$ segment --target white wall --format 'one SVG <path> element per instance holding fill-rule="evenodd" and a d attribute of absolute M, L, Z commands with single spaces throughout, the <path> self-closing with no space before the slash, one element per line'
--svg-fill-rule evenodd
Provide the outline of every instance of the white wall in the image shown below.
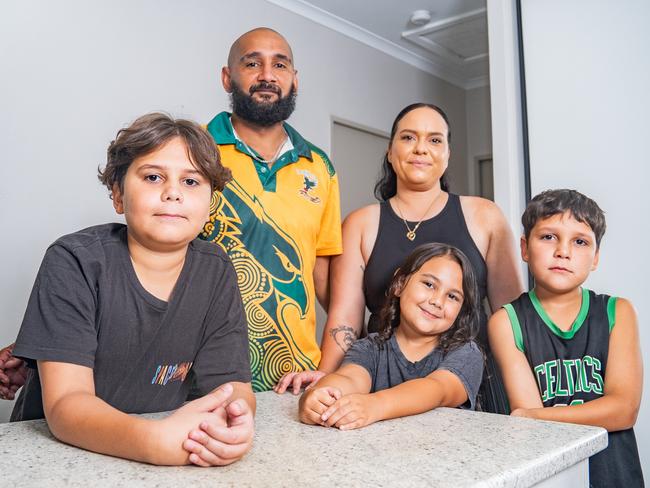
<path fill-rule="evenodd" d="M 650 45 L 650 3 L 645 0 L 626 0 L 615 5 L 605 0 L 574 1 L 550 0 L 542 2 L 522 0 L 526 87 L 527 93 L 532 194 L 550 188 L 575 188 L 596 200 L 606 213 L 608 229 L 602 244 L 600 267 L 588 280 L 587 286 L 597 291 L 630 298 L 638 310 L 642 352 L 648 366 L 650 362 L 649 302 L 647 296 L 650 267 L 647 255 L 650 238 L 648 223 L 650 208 L 648 193 L 650 154 L 648 150 L 648 116 L 650 112 L 650 59 L 647 52 Z M 650 475 L 650 403 L 648 399 L 650 381 L 647 374 L 644 386 L 646 393 L 637 423 L 637 438 L 646 475 Z"/>
<path fill-rule="evenodd" d="M 27 0 L 20 2 L 4 2 L 0 19 L 0 108 L 0 146 L 3 152 L 0 167 L 0 225 L 3 231 L 0 241 L 0 308 L 1 312 L 0 345 L 14 340 L 40 260 L 47 245 L 60 235 L 91 225 L 117 219 L 105 192 L 96 179 L 96 167 L 104 162 L 106 147 L 118 129 L 145 112 L 159 110 L 205 122 L 229 105 L 218 76 L 230 45 L 239 34 L 262 24 L 281 31 L 293 46 L 300 84 L 297 110 L 291 121 L 307 138 L 329 152 L 332 116 L 387 132 L 397 111 L 414 100 L 437 103 L 448 111 L 455 135 L 451 169 L 455 189 L 466 191 L 465 104 L 464 91 L 382 53 L 261 0 L 222 2 L 210 0 L 116 0 L 109 2 Z M 0 401 L 0 418 L 5 418 L 9 403 Z"/>

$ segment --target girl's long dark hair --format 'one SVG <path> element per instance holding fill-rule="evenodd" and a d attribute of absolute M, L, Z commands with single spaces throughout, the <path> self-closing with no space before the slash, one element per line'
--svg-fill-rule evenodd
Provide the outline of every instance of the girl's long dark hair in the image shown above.
<path fill-rule="evenodd" d="M 397 295 L 403 288 L 411 277 L 429 260 L 436 257 L 449 257 L 460 265 L 462 272 L 462 284 L 464 299 L 458 315 L 451 327 L 440 335 L 438 347 L 446 353 L 472 340 L 477 336 L 479 324 L 479 311 L 481 305 L 477 282 L 472 265 L 462 251 L 451 245 L 439 243 L 428 243 L 418 247 L 409 255 L 401 266 L 397 269 L 387 292 L 387 297 L 380 312 L 378 334 L 377 339 L 380 344 L 389 339 L 399 325 L 400 321 L 400 300 Z"/>
<path fill-rule="evenodd" d="M 397 176 L 392 166 L 388 160 L 388 156 L 386 152 L 383 159 L 380 177 L 375 186 L 374 190 L 374 194 L 377 199 L 381 201 L 386 201 L 395 195 L 397 190 Z M 448 128 L 447 143 L 451 145 L 451 130 L 448 118 L 445 112 L 436 105 L 421 102 L 409 105 L 400 111 L 393 123 L 390 136 L 390 144 L 392 144 L 396 133 L 397 127 L 402 118 L 410 112 L 419 108 L 430 108 L 439 114 L 444 120 Z M 445 171 L 440 180 L 441 189 L 446 192 L 450 190 L 447 176 Z"/>

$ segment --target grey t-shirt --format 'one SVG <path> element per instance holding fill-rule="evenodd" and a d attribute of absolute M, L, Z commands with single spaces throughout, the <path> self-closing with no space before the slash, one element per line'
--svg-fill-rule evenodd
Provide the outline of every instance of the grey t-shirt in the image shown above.
<path fill-rule="evenodd" d="M 141 286 L 131 262 L 126 239 L 126 225 L 107 224 L 89 228 L 61 238 L 48 248 L 37 276 L 14 350 L 14 355 L 24 358 L 32 368 L 12 414 L 12 420 L 25 420 L 43 417 L 40 382 L 34 361 L 45 360 L 76 364 L 93 369 L 96 395 L 124 413 L 142 413 L 176 409 L 185 401 L 191 388 L 203 394 L 228 381 L 251 381 L 246 321 L 234 269 L 224 251 L 217 246 L 197 239 L 190 243 L 183 268 L 168 302 L 158 299 Z"/>
<path fill-rule="evenodd" d="M 376 340 L 378 334 L 374 333 L 367 337 L 356 341 L 346 353 L 343 364 L 350 363 L 359 365 L 367 370 L 372 380 L 371 392 L 379 391 L 393 387 L 410 380 L 424 377 L 439 369 L 448 370 L 459 378 L 465 387 L 468 397 L 468 401 L 460 407 L 474 409 L 476 397 L 482 379 L 483 365 L 483 356 L 475 342 L 470 342 L 450 351 L 445 355 L 438 347 L 419 361 L 411 362 L 403 354 L 396 339 L 394 334 L 383 345 L 379 345 Z"/>

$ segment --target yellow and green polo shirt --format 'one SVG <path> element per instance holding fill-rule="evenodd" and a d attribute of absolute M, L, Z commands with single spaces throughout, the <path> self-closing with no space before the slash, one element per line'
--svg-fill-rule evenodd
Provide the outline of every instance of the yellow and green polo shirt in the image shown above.
<path fill-rule="evenodd" d="M 294 148 L 283 153 L 270 168 L 255 157 L 235 135 L 228 112 L 221 112 L 206 127 L 220 149 L 222 164 L 232 171 L 233 178 L 221 192 L 214 191 L 209 218 L 200 237 L 218 244 L 227 252 L 235 267 L 247 318 L 253 387 L 256 392 L 271 389 L 284 373 L 316 369 L 320 360 L 320 351 L 316 339 L 315 293 L 313 275 L 316 256 L 336 255 L 342 252 L 339 191 L 337 174 L 325 153 L 304 139 L 288 123 L 283 125 Z"/>

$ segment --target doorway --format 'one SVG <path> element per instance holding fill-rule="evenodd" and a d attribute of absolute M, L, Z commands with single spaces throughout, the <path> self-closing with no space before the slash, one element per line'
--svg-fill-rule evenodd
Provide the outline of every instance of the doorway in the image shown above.
<path fill-rule="evenodd" d="M 356 209 L 376 202 L 373 193 L 374 188 L 389 141 L 388 135 L 346 122 L 334 120 L 332 124 L 331 152 L 334 165 L 339 177 L 339 181 L 341 200 L 341 214 L 343 218 Z"/>

